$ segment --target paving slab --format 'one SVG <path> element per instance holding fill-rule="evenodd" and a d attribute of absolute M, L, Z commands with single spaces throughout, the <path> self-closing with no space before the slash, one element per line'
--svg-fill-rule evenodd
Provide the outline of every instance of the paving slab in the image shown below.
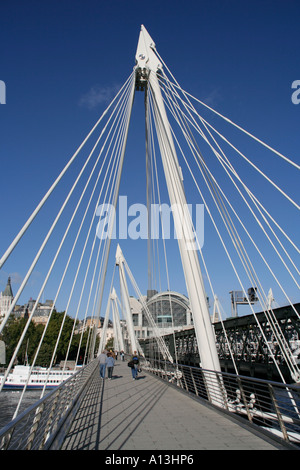
<path fill-rule="evenodd" d="M 207 450 L 274 450 L 282 448 L 279 444 L 255 432 L 252 428 L 229 417 L 225 414 L 194 399 L 155 377 L 149 373 L 141 372 L 136 380 L 132 380 L 131 371 L 126 362 L 116 361 L 112 379 L 101 379 L 97 371 L 73 422 L 61 450 Z"/>

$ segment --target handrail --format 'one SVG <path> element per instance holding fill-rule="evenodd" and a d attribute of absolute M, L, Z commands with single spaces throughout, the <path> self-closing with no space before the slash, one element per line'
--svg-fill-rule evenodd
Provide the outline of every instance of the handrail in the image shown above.
<path fill-rule="evenodd" d="M 206 370 L 201 368 L 151 359 L 146 358 L 143 365 L 143 369 L 180 388 L 196 398 L 204 399 L 214 406 L 239 418 L 244 419 L 257 426 L 266 434 L 273 438 L 277 438 L 297 448 L 300 444 L 300 386 L 268 381 L 251 377 L 241 376 L 229 373 Z"/>
<path fill-rule="evenodd" d="M 99 363 L 97 359 L 81 369 L 55 389 L 33 404 L 0 430 L 0 450 L 5 450 L 9 449 L 16 450 L 28 450 L 47 449 L 63 425 L 68 414 L 77 401 L 79 397 L 86 389 L 90 379 L 94 373 Z"/>
<path fill-rule="evenodd" d="M 259 427 L 265 434 L 280 441 L 293 448 L 298 448 L 300 444 L 300 387 L 295 385 L 290 385 L 226 373 L 201 369 L 196 367 L 145 358 L 141 358 L 141 363 L 143 370 L 153 374 L 163 380 L 167 381 L 169 385 L 178 387 L 196 399 L 203 399 L 225 412 L 237 417 Z M 76 373 L 54 390 L 28 408 L 7 425 L 0 430 L 0 450 L 10 449 L 17 450 L 59 448 L 66 432 L 70 426 L 70 421 L 98 368 L 99 360 L 94 360 Z"/>

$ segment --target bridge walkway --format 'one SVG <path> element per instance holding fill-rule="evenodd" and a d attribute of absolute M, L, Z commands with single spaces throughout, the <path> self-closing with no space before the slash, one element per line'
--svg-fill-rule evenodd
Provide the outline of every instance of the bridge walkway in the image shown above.
<path fill-rule="evenodd" d="M 86 394 L 74 419 L 62 446 L 61 450 L 227 450 L 271 450 L 283 448 L 278 444 L 257 433 L 247 426 L 202 402 L 194 400 L 185 394 L 152 375 L 142 371 L 139 375 L 137 380 L 132 380 L 131 371 L 126 362 L 116 361 L 112 379 L 101 379 L 98 372 L 94 376 L 93 381 Z"/>

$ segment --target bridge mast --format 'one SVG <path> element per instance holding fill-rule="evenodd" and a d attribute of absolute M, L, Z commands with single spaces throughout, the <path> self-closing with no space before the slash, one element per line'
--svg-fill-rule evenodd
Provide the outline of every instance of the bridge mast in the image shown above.
<path fill-rule="evenodd" d="M 196 244 L 191 248 L 191 242 L 194 238 L 193 226 L 190 217 L 183 216 L 186 212 L 187 204 L 185 196 L 181 172 L 160 88 L 158 79 L 158 75 L 162 70 L 162 66 L 155 52 L 155 44 L 142 24 L 136 55 L 136 86 L 143 90 L 149 86 L 153 97 L 158 132 L 157 133 L 171 206 L 180 209 L 173 211 L 174 223 L 177 234 L 182 234 L 178 238 L 179 247 L 187 289 L 190 301 L 202 368 L 219 371 L 221 370 L 217 352 L 214 334 L 210 318 L 205 290 L 197 252 Z"/>
<path fill-rule="evenodd" d="M 119 347 L 118 351 L 125 351 L 123 336 L 121 328 L 119 312 L 117 302 L 117 295 L 114 287 L 111 296 L 112 304 L 113 316 L 114 334 L 117 339 L 117 342 Z M 114 345 L 114 346 L 116 350 L 116 346 Z"/>
<path fill-rule="evenodd" d="M 126 316 L 126 320 L 127 328 L 130 340 L 131 352 L 133 355 L 134 351 L 139 351 L 138 344 L 135 334 L 130 305 L 128 289 L 126 279 L 124 268 L 124 257 L 121 249 L 118 244 L 116 252 L 116 263 L 119 267 L 120 286 L 122 299 Z"/>

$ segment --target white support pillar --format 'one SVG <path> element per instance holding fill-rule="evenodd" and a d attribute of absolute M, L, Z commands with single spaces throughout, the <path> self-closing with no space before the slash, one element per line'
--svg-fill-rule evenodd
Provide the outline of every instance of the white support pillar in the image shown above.
<path fill-rule="evenodd" d="M 273 302 L 275 301 L 272 290 L 270 287 L 268 294 L 267 301 L 267 306 L 268 310 L 272 309 Z"/>
<path fill-rule="evenodd" d="M 118 308 L 117 303 L 117 295 L 115 290 L 113 287 L 112 296 L 111 294 L 112 303 L 114 331 L 115 337 L 117 341 L 116 342 L 118 346 L 117 350 L 120 352 L 125 350 L 124 347 L 124 343 L 120 322 L 120 317 Z M 116 350 L 116 345 L 115 348 Z"/>
<path fill-rule="evenodd" d="M 130 305 L 128 289 L 126 279 L 124 268 L 124 259 L 123 254 L 119 245 L 118 244 L 116 254 L 116 263 L 119 267 L 120 286 L 123 303 L 125 311 L 126 321 L 129 338 L 131 345 L 131 352 L 133 355 L 134 351 L 140 350 L 138 349 L 137 340 L 135 335 Z"/>
<path fill-rule="evenodd" d="M 96 318 L 100 319 L 100 315 L 102 304 L 102 300 L 106 276 L 112 236 L 115 220 L 115 214 L 119 193 L 120 184 L 122 171 L 123 166 L 129 128 L 135 91 L 135 85 L 134 81 L 133 81 L 127 106 L 126 124 L 124 130 L 124 137 L 122 143 L 122 148 L 120 153 L 120 157 L 119 164 L 115 186 L 113 201 L 114 210 L 112 214 L 113 216 L 109 224 L 109 230 L 108 237 L 103 266 L 103 274 L 101 282 L 98 303 Z M 93 351 L 94 349 L 96 339 L 94 334 L 93 341 Z"/>
<path fill-rule="evenodd" d="M 110 308 L 111 304 L 111 297 L 109 294 L 107 305 L 106 312 L 102 329 L 98 351 L 98 356 L 104 349 L 106 344 L 105 341 L 107 328 L 109 317 Z"/>
<path fill-rule="evenodd" d="M 187 206 L 181 173 L 173 140 L 157 76 L 157 72 L 163 68 L 154 52 L 155 43 L 142 25 L 136 56 L 136 72 L 141 82 L 147 78 L 153 97 L 156 117 L 157 133 L 171 206 L 178 207 L 179 211 L 173 211 L 174 223 L 178 238 L 178 242 L 187 289 L 191 307 L 202 368 L 219 371 L 221 370 L 216 347 L 214 334 L 210 318 L 207 302 L 198 256 L 197 249 L 191 249 L 191 242 L 194 238 L 193 226 L 189 216 L 185 217 L 183 214 L 188 215 L 186 210 Z"/>
<path fill-rule="evenodd" d="M 219 300 L 216 294 L 215 293 L 214 297 L 213 314 L 212 323 L 215 323 L 221 320 L 221 314 L 220 309 Z"/>
<path fill-rule="evenodd" d="M 114 305 L 112 303 L 112 307 L 113 325 L 113 345 L 114 351 L 118 351 L 120 350 L 119 345 L 118 334 L 116 326 L 117 324 L 116 316 L 115 311 Z"/>

